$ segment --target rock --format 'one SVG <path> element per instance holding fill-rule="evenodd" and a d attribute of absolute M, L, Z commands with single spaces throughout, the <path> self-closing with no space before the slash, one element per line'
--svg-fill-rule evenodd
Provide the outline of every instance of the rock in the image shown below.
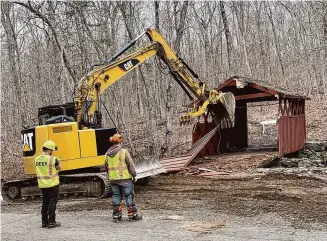
<path fill-rule="evenodd" d="M 315 151 L 308 149 L 303 149 L 299 154 L 299 158 L 303 158 L 316 159 L 318 158 L 317 153 Z"/>
<path fill-rule="evenodd" d="M 321 152 L 321 156 L 322 162 L 324 166 L 327 166 L 327 151 L 323 151 L 325 152 Z"/>
<path fill-rule="evenodd" d="M 306 160 L 308 159 L 304 160 L 303 160 L 298 163 L 298 167 L 305 167 L 306 168 L 314 166 L 311 160 Z"/>
<path fill-rule="evenodd" d="M 326 151 L 327 149 L 327 141 L 307 141 L 304 146 L 304 148 L 313 150 L 314 151 L 319 152 Z"/>
<path fill-rule="evenodd" d="M 275 173 L 282 174 L 292 174 L 309 177 L 315 175 L 323 174 L 325 176 L 326 173 L 327 175 L 327 168 L 315 167 L 309 167 L 289 168 L 283 168 L 277 167 L 279 168 L 259 168 L 254 171 L 259 172 L 265 174 L 271 174 Z"/>
<path fill-rule="evenodd" d="M 317 167 L 325 167 L 327 161 L 325 161 L 317 157 L 307 158 L 289 158 L 282 157 L 279 161 L 280 166 L 289 168 L 302 167 L 300 168 Z"/>
<path fill-rule="evenodd" d="M 293 169 L 286 169 L 282 170 L 283 172 L 284 173 L 289 173 L 289 174 L 294 172 Z"/>
<path fill-rule="evenodd" d="M 304 159 L 298 158 L 288 158 L 282 157 L 280 160 L 281 167 L 282 166 L 291 168 L 294 167 L 298 167 L 298 162 Z"/>
<path fill-rule="evenodd" d="M 301 161 L 299 161 L 298 166 L 299 167 L 322 167 L 324 166 L 322 160 L 318 159 L 314 160 L 304 159 Z"/>

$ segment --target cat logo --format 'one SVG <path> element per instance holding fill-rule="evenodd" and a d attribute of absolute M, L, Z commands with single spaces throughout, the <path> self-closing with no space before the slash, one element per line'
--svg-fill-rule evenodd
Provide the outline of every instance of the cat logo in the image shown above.
<path fill-rule="evenodd" d="M 33 151 L 33 144 L 32 139 L 34 134 L 32 133 L 24 133 L 22 136 L 23 146 L 24 144 L 23 150 L 26 151 Z"/>
<path fill-rule="evenodd" d="M 126 71 L 127 71 L 133 67 L 133 65 L 131 61 L 128 61 L 128 62 L 124 64 L 124 67 Z"/>
<path fill-rule="evenodd" d="M 129 71 L 130 70 L 138 64 L 141 62 L 137 59 L 131 59 L 126 61 L 125 61 L 119 64 L 118 66 L 121 70 L 125 71 Z"/>

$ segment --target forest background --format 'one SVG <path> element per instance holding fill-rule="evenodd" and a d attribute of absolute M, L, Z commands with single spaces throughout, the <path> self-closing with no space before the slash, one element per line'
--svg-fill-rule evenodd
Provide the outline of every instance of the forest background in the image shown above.
<path fill-rule="evenodd" d="M 26 2 L 1 1 L 1 179 L 16 178 L 22 175 L 22 147 L 20 130 L 24 127 L 37 125 L 37 109 L 42 106 L 72 102 L 72 95 L 75 85 L 94 65 L 103 63 L 117 52 L 119 48 L 149 27 L 153 27 L 159 31 L 173 48 L 199 75 L 211 89 L 227 78 L 236 75 L 250 77 L 306 95 L 313 99 L 307 104 L 307 126 L 309 139 L 327 139 L 327 33 L 327 3 L 323 1 L 254 1 L 250 2 L 196 1 L 45 1 Z M 160 68 L 157 58 L 153 58 L 130 73 L 112 86 L 104 93 L 103 100 L 110 113 L 104 112 L 103 125 L 109 127 L 117 126 L 126 139 L 125 144 L 137 159 L 147 156 L 170 156 L 185 152 L 191 143 L 192 126 L 182 127 L 178 126 L 178 117 L 189 101 L 184 93 L 165 69 Z M 275 128 L 262 136 L 260 121 L 277 118 L 277 104 L 270 104 L 266 106 L 249 105 L 249 123 L 250 145 L 261 145 L 268 141 L 275 143 L 277 136 Z M 147 39 L 143 38 L 141 43 L 146 43 Z"/>

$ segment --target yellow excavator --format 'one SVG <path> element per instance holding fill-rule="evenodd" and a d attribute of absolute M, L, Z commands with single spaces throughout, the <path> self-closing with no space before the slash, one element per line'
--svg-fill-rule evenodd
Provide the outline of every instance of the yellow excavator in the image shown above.
<path fill-rule="evenodd" d="M 110 145 L 107 139 L 117 132 L 116 128 L 102 128 L 101 99 L 101 94 L 123 76 L 153 56 L 157 56 L 168 68 L 170 73 L 192 101 L 196 98 L 193 110 L 180 118 L 181 124 L 189 122 L 192 117 L 199 117 L 205 114 L 210 114 L 217 125 L 224 123 L 232 126 L 234 121 L 235 99 L 232 93 L 222 93 L 215 90 L 209 90 L 204 81 L 200 80 L 198 76 L 172 49 L 158 32 L 153 29 L 149 28 L 130 42 L 109 60 L 100 66 L 96 67 L 80 80 L 75 89 L 74 102 L 60 105 L 47 106 L 39 108 L 38 113 L 39 125 L 21 131 L 23 144 L 24 174 L 29 175 L 35 175 L 34 159 L 41 153 L 43 143 L 47 140 L 53 140 L 59 148 L 53 154 L 60 158 L 62 169 L 60 173 L 60 181 L 63 185 L 68 184 L 72 187 L 74 195 L 81 193 L 86 196 L 101 197 L 107 196 L 110 192 L 110 185 L 105 172 L 101 172 L 101 167 L 104 163 L 104 156 Z M 23 180 L 16 180 L 5 182 L 2 189 L 2 195 L 12 200 L 21 198 L 28 195 L 26 191 L 32 186 L 36 186 L 36 176 Z M 165 171 L 158 160 L 150 162 L 145 160 L 136 164 L 137 178 L 142 179 Z M 133 51 L 127 52 L 144 35 L 148 36 L 150 43 Z"/>

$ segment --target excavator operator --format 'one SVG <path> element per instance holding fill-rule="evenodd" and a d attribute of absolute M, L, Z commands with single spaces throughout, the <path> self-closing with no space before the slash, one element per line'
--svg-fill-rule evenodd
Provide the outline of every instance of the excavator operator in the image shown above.
<path fill-rule="evenodd" d="M 134 184 L 136 181 L 136 172 L 133 160 L 130 154 L 126 149 L 122 148 L 121 142 L 124 140 L 120 134 L 116 134 L 109 138 L 109 142 L 113 144 L 108 150 L 106 154 L 105 161 L 105 167 L 108 174 L 109 181 L 112 188 L 113 217 L 113 221 L 117 222 L 121 221 L 122 217 L 122 200 L 124 196 L 126 202 L 129 221 L 142 219 L 142 215 L 138 214 L 134 198 Z"/>

